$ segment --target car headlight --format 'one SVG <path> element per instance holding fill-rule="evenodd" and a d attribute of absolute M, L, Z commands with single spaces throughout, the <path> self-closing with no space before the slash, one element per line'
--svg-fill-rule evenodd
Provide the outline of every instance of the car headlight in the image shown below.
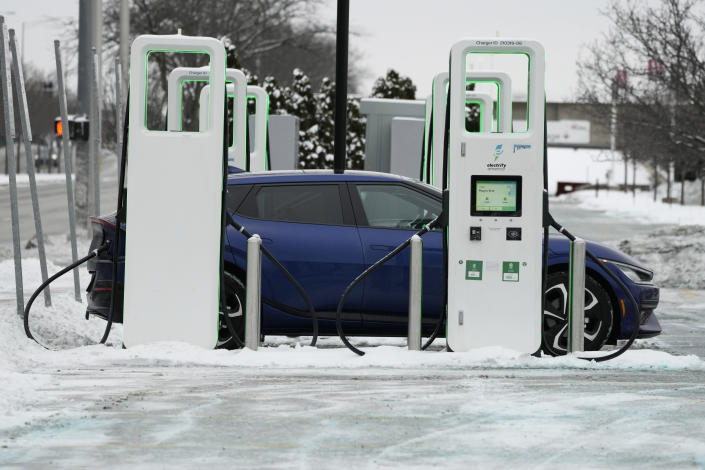
<path fill-rule="evenodd" d="M 630 265 L 608 260 L 603 260 L 618 268 L 621 272 L 633 282 L 638 283 L 650 282 L 653 278 L 653 272 L 640 268 Z"/>

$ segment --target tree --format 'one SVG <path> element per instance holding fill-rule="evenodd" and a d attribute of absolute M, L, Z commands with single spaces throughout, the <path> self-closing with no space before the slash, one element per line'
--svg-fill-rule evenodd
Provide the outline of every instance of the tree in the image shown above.
<path fill-rule="evenodd" d="M 416 87 L 410 78 L 402 76 L 393 69 L 389 69 L 385 77 L 379 77 L 375 82 L 373 86 L 371 97 L 378 98 L 401 99 L 407 99 L 411 100 L 415 99 Z"/>
<path fill-rule="evenodd" d="M 701 0 L 662 0 L 655 6 L 631 0 L 626 2 L 613 2 L 604 13 L 612 22 L 611 28 L 604 36 L 589 47 L 585 58 L 578 63 L 579 69 L 581 97 L 583 101 L 594 103 L 616 102 L 618 109 L 618 142 L 623 153 L 653 166 L 655 180 L 658 176 L 658 165 L 669 168 L 674 163 L 680 179 L 697 175 L 705 182 L 705 132 L 701 124 L 701 117 L 705 111 L 705 24 Z M 705 184 L 701 184 L 702 192 L 701 200 L 705 204 Z M 681 204 L 684 198 L 681 184 Z"/>
<path fill-rule="evenodd" d="M 333 26 L 320 22 L 318 10 L 323 0 L 135 0 L 130 3 L 130 31 L 134 34 L 175 34 L 180 27 L 183 34 L 216 37 L 231 45 L 236 52 L 237 61 L 228 61 L 229 66 L 236 68 L 246 68 L 261 76 L 274 76 L 280 83 L 289 84 L 292 69 L 296 67 L 306 71 L 313 80 L 319 80 L 324 76 L 333 74 L 335 61 L 335 39 Z M 120 0 L 107 0 L 104 9 L 104 35 L 105 53 L 110 55 L 116 52 L 119 44 L 119 22 Z M 357 84 L 363 69 L 359 67 L 351 67 L 350 82 L 353 89 Z M 167 70 L 182 64 L 167 63 Z M 352 51 L 351 63 L 360 55 Z"/>

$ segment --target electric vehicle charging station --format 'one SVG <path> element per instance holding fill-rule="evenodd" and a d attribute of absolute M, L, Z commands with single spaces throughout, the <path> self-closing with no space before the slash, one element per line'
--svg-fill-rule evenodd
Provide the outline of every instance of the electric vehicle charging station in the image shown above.
<path fill-rule="evenodd" d="M 543 152 L 544 148 L 544 49 L 538 42 L 530 40 L 498 41 L 494 38 L 464 40 L 452 46 L 450 59 L 448 152 L 446 165 L 448 194 L 447 233 L 448 248 L 447 265 L 447 344 L 452 351 L 463 351 L 488 346 L 500 346 L 525 353 L 535 353 L 541 345 L 542 295 Z M 522 54 L 528 58 L 527 131 L 520 133 L 510 132 L 505 120 L 499 133 L 469 133 L 465 125 L 466 65 L 473 54 Z"/>
<path fill-rule="evenodd" d="M 267 135 L 269 111 L 269 104 L 268 95 L 262 87 L 247 85 L 247 99 L 254 99 L 255 105 L 255 110 L 254 117 L 255 125 L 254 133 L 250 133 L 250 138 L 254 139 L 250 144 L 250 148 L 249 163 L 240 168 L 251 172 L 266 171 L 270 169 L 267 150 Z M 199 122 L 204 122 L 203 119 L 208 113 L 207 105 L 211 86 L 207 85 L 201 89 L 199 100 Z M 235 99 L 234 88 L 234 84 L 228 83 L 226 87 L 227 98 Z M 235 151 L 233 147 L 229 147 L 229 160 L 234 159 Z M 245 133 L 249 133 L 249 116 L 247 116 L 248 121 L 246 121 Z"/>
<path fill-rule="evenodd" d="M 253 141 L 251 146 L 250 159 L 250 171 L 266 171 L 271 169 L 269 159 L 267 142 L 268 138 L 269 96 L 263 88 L 258 86 L 248 86 L 247 91 L 248 99 L 254 99 L 255 102 L 254 125 Z"/>
<path fill-rule="evenodd" d="M 493 121 L 493 100 L 491 96 L 485 93 L 471 92 L 466 92 L 466 104 L 475 104 L 479 106 L 479 128 L 478 132 L 491 132 Z"/>
<path fill-rule="evenodd" d="M 172 35 L 147 35 L 136 38 L 131 47 L 131 58 L 128 149 L 130 161 L 127 170 L 129 185 L 127 224 L 130 228 L 125 241 L 125 273 L 123 319 L 124 324 L 123 343 L 127 347 L 158 341 L 182 341 L 206 348 L 212 348 L 217 344 L 219 321 L 220 261 L 223 177 L 223 132 L 224 114 L 220 103 L 224 103 L 225 83 L 225 52 L 222 42 L 213 38 Z M 148 60 L 152 52 L 198 53 L 207 54 L 210 59 L 208 81 L 212 86 L 211 103 L 207 130 L 199 132 L 188 132 L 152 130 L 147 128 Z M 187 220 L 175 233 L 164 237 L 162 220 Z M 169 188 L 154 189 L 163 180 L 165 168 L 169 169 Z M 192 250 L 183 251 L 183 246 L 199 247 L 198 251 Z"/>
<path fill-rule="evenodd" d="M 433 136 L 430 148 L 425 144 L 423 163 L 425 177 L 423 181 L 442 190 L 443 178 L 443 160 L 446 108 L 447 104 L 449 75 L 446 71 L 434 76 L 431 99 L 431 109 L 432 117 L 429 121 L 430 135 Z M 498 89 L 497 98 L 497 132 L 509 132 L 512 128 L 512 86 L 511 77 L 506 73 L 499 71 L 492 71 L 474 70 L 466 74 L 466 83 L 495 83 Z M 493 132 L 493 127 L 489 126 L 487 132 Z M 493 114 L 489 112 L 490 122 Z"/>
<path fill-rule="evenodd" d="M 246 131 L 247 108 L 246 104 L 247 84 L 245 74 L 239 70 L 228 68 L 226 72 L 226 80 L 228 88 L 228 96 L 234 99 L 233 115 L 232 144 L 228 146 L 228 163 L 244 170 L 247 164 Z M 168 76 L 167 119 L 169 131 L 181 131 L 183 121 L 182 108 L 183 98 L 183 86 L 185 82 L 207 82 L 207 75 L 208 71 L 201 67 L 176 67 Z M 212 112 L 208 105 L 208 91 L 205 101 L 203 96 L 205 88 L 210 88 L 209 83 L 201 89 L 199 97 L 199 131 L 205 131 L 210 125 L 209 116 Z"/>
<path fill-rule="evenodd" d="M 167 129 L 170 131 L 181 131 L 183 122 L 182 110 L 183 98 L 183 86 L 185 82 L 208 82 L 210 72 L 208 67 L 177 67 L 170 72 L 167 79 Z"/>

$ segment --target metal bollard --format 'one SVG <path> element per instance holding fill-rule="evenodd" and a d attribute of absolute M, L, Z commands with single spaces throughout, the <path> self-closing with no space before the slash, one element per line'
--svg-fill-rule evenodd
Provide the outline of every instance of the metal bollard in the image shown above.
<path fill-rule="evenodd" d="M 408 338 L 408 349 L 417 351 L 421 349 L 421 324 L 422 302 L 422 259 L 423 243 L 421 237 L 415 235 L 411 238 L 410 245 L 409 294 Z"/>
<path fill-rule="evenodd" d="M 247 241 L 246 292 L 245 321 L 245 346 L 253 350 L 257 350 L 260 342 L 261 292 L 261 239 L 256 233 Z"/>
<path fill-rule="evenodd" d="M 569 285 L 568 326 L 568 352 L 580 352 L 584 351 L 584 319 L 585 297 L 585 283 L 586 269 L 585 264 L 586 248 L 585 241 L 577 237 L 570 245 Z"/>

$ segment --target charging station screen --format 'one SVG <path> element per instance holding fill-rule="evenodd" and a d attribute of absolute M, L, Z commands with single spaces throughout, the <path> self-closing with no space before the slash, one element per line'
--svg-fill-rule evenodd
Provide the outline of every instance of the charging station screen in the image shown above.
<path fill-rule="evenodd" d="M 476 210 L 482 212 L 516 212 L 517 208 L 517 183 L 514 181 L 478 181 L 476 185 Z"/>
<path fill-rule="evenodd" d="M 473 175 L 471 178 L 471 215 L 476 216 L 488 215 L 493 216 L 503 216 L 508 217 L 521 216 L 521 177 L 515 176 Z"/>

